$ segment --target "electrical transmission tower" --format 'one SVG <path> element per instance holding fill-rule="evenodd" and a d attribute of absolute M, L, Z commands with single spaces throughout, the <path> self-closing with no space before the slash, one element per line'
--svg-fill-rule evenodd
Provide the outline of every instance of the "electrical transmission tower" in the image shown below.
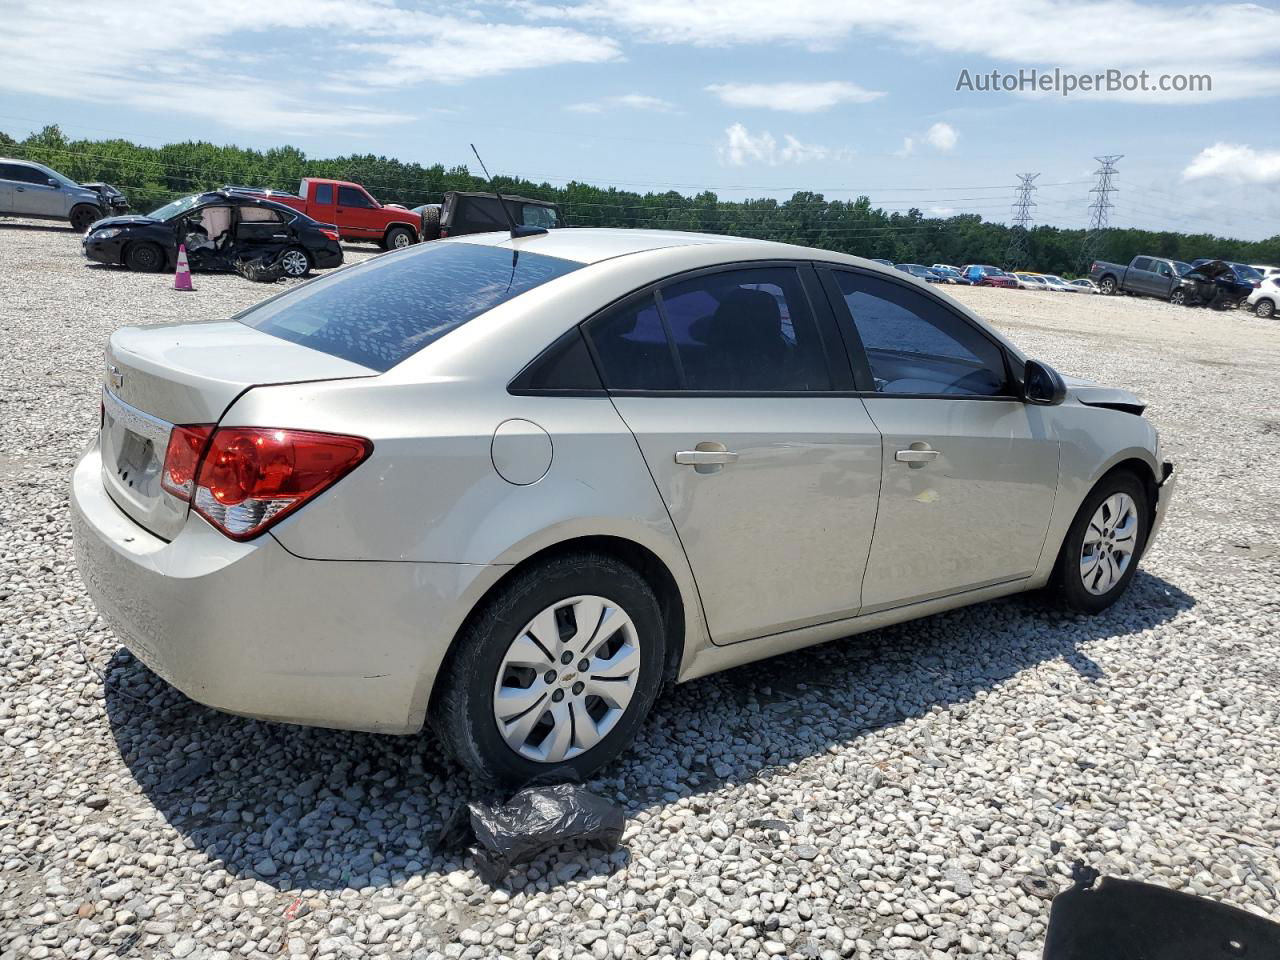
<path fill-rule="evenodd" d="M 1040 174 L 1017 174 L 1020 183 L 1013 207 L 1012 226 L 1007 259 L 1011 270 L 1025 269 L 1029 255 L 1028 242 L 1028 232 L 1032 217 L 1032 208 L 1038 205 L 1032 200 L 1032 194 L 1036 189 L 1034 182 Z"/>
<path fill-rule="evenodd" d="M 1097 258 L 1103 234 L 1109 226 L 1109 210 L 1114 206 L 1110 200 L 1110 194 L 1119 189 L 1113 185 L 1113 178 L 1116 174 L 1115 165 L 1124 155 L 1107 155 L 1094 158 L 1101 166 L 1094 172 L 1098 179 L 1096 184 L 1089 192 L 1095 196 L 1089 207 L 1090 217 L 1081 252 L 1081 269 L 1086 272 L 1092 263 Z"/>

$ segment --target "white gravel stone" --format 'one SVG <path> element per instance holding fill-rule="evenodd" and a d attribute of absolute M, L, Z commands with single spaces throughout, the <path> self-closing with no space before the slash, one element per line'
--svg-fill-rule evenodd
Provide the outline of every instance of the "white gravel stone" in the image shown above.
<path fill-rule="evenodd" d="M 1275 916 L 1280 869 L 1273 851 L 1280 828 L 1280 743 L 1274 735 L 1280 688 L 1280 323 L 1134 300 L 1019 291 L 948 289 L 1061 371 L 1127 387 L 1143 396 L 1181 475 L 1178 501 L 1126 599 L 1094 620 L 1064 615 L 1020 599 L 972 607 L 691 682 L 661 699 L 632 750 L 588 786 L 628 808 L 625 852 L 560 852 L 515 871 L 495 895 L 464 858 L 434 852 L 443 819 L 475 792 L 429 737 L 396 738 L 267 724 L 221 714 L 190 702 L 126 654 L 88 602 L 71 558 L 66 492 L 69 470 L 97 424 L 102 343 L 115 326 L 222 318 L 276 291 L 232 276 L 195 276 L 196 294 L 169 291 L 170 278 L 87 266 L 74 233 L 53 226 L 0 224 L 0 339 L 5 345 L 0 442 L 0 959 L 103 957 L 137 931 L 139 956 L 348 958 L 360 956 L 606 958 L 1039 956 L 1049 911 L 1042 880 L 1061 890 L 1077 858 L 1108 874 L 1146 879 Z"/>

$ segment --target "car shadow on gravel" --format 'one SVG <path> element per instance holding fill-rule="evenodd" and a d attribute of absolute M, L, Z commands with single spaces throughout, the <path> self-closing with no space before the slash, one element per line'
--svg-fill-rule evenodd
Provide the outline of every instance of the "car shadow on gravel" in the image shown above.
<path fill-rule="evenodd" d="M 447 874 L 471 864 L 465 856 L 433 852 L 437 832 L 452 811 L 468 799 L 492 799 L 440 753 L 432 737 L 393 737 L 266 723 L 220 713 L 185 698 L 121 648 L 106 667 L 106 710 L 120 752 L 141 791 L 183 839 L 240 878 L 255 878 L 281 890 L 401 887 L 415 876 Z M 1158 577 L 1140 570 L 1123 601 L 1096 618 L 1046 610 L 1027 597 L 981 604 L 758 662 L 682 685 L 660 699 L 636 746 L 587 786 L 632 811 L 772 775 L 776 769 L 816 758 L 839 745 L 856 762 L 859 737 L 939 708 L 961 711 L 976 708 L 975 697 L 1038 665 L 1061 660 L 1088 684 L 1106 674 L 1080 647 L 1093 641 L 1153 629 L 1194 605 L 1194 598 Z M 508 884 L 545 890 L 576 877 L 614 871 L 628 859 L 624 848 L 607 855 L 582 850 L 547 856 L 514 873 Z"/>

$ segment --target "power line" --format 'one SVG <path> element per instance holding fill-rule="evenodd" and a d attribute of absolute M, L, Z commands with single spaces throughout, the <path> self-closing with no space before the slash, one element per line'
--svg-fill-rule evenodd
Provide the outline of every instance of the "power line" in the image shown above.
<path fill-rule="evenodd" d="M 1028 257 L 1028 248 L 1027 235 L 1032 219 L 1032 208 L 1037 205 L 1032 198 L 1032 193 L 1037 189 L 1033 182 L 1039 177 L 1039 173 L 1017 174 L 1020 183 L 1017 195 L 1013 205 L 1013 215 L 1007 259 L 1012 269 L 1016 270 L 1024 267 Z"/>
<path fill-rule="evenodd" d="M 1107 229 L 1109 222 L 1109 211 L 1114 206 L 1109 195 L 1118 189 L 1113 184 L 1113 178 L 1116 174 L 1115 165 L 1124 155 L 1105 155 L 1094 158 L 1101 166 L 1094 172 L 1098 179 L 1096 184 L 1089 192 L 1095 196 L 1089 207 L 1090 218 L 1089 225 L 1082 245 L 1081 258 L 1081 270 L 1086 269 L 1096 259 L 1100 245 L 1103 232 Z"/>

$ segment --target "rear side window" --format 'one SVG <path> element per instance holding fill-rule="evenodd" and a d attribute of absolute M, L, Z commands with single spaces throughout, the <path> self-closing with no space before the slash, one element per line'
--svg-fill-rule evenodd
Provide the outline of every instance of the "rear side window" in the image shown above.
<path fill-rule="evenodd" d="M 328 205 L 333 203 L 333 186 L 330 184 L 321 184 L 316 186 L 314 201 L 315 203 Z"/>
<path fill-rule="evenodd" d="M 239 314 L 235 319 L 260 331 L 384 372 L 456 328 L 500 304 L 581 267 L 580 263 L 531 253 L 466 243 L 447 242 L 422 245 L 327 275 Z"/>
<path fill-rule="evenodd" d="M 678 390 L 680 385 L 673 356 L 654 297 L 648 296 L 591 322 L 588 335 L 599 360 L 606 387 L 615 390 Z"/>
<path fill-rule="evenodd" d="M 42 185 L 48 183 L 49 175 L 39 169 L 18 164 L 10 164 L 1 166 L 3 178 L 13 181 Z"/>
<path fill-rule="evenodd" d="M 786 267 L 766 267 L 705 274 L 665 286 L 657 293 L 591 322 L 588 337 L 597 354 L 607 389 L 676 390 L 695 392 L 784 392 L 830 390 L 832 386 L 818 330 L 797 270 Z"/>
<path fill-rule="evenodd" d="M 1150 271 L 1152 268 L 1152 262 L 1150 258 L 1138 257 L 1133 260 L 1132 268 L 1136 270 Z"/>

